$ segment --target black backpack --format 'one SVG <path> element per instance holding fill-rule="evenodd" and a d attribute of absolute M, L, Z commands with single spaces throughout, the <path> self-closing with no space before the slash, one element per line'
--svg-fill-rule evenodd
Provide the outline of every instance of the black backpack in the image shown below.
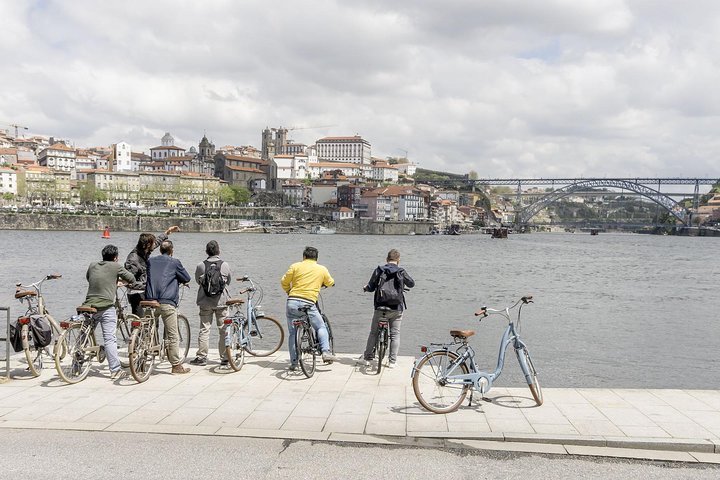
<path fill-rule="evenodd" d="M 203 278 L 201 281 L 201 285 L 206 296 L 211 297 L 217 297 L 223 293 L 226 283 L 225 278 L 222 276 L 221 271 L 222 260 L 211 262 L 206 260 L 204 261 L 205 271 Z"/>
<path fill-rule="evenodd" d="M 31 318 L 30 329 L 32 336 L 34 339 L 34 344 L 37 349 L 46 347 L 52 343 L 53 334 L 51 325 L 48 319 L 43 315 L 32 315 Z"/>
<path fill-rule="evenodd" d="M 378 285 L 376 289 L 376 298 L 378 306 L 396 307 L 404 304 L 403 290 L 404 288 L 404 280 L 402 274 L 402 270 L 398 270 L 397 272 L 391 273 L 384 269 L 383 268 L 378 280 Z"/>

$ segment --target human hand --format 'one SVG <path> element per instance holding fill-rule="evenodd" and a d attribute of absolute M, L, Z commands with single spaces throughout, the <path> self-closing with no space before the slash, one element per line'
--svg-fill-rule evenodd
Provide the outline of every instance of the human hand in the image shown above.
<path fill-rule="evenodd" d="M 172 226 L 165 231 L 165 234 L 168 235 L 172 233 L 180 231 L 179 226 L 175 225 L 176 226 Z"/>

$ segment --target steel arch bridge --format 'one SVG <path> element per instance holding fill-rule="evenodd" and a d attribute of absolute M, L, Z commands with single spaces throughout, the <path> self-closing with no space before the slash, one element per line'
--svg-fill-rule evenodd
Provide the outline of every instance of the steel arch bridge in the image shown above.
<path fill-rule="evenodd" d="M 618 188 L 635 192 L 647 198 L 662 207 L 684 224 L 687 223 L 689 215 L 685 208 L 668 196 L 659 191 L 629 180 L 621 179 L 591 179 L 589 180 L 580 180 L 555 190 L 543 196 L 535 202 L 521 210 L 518 214 L 517 222 L 520 224 L 527 224 L 532 217 L 551 204 L 567 196 L 571 195 L 576 191 L 589 187 L 603 187 Z"/>

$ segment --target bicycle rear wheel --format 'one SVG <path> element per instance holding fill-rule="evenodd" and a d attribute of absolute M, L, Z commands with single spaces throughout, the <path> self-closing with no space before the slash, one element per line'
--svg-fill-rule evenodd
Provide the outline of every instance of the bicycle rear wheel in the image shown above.
<path fill-rule="evenodd" d="M 42 372 L 43 364 L 42 353 L 43 349 L 35 349 L 34 340 L 30 331 L 29 325 L 23 323 L 21 330 L 22 347 L 28 364 L 28 371 L 35 377 L 39 376 Z"/>
<path fill-rule="evenodd" d="M 129 363 L 131 375 L 137 382 L 142 383 L 148 379 L 154 368 L 156 357 L 156 353 L 150 351 L 152 336 L 150 330 L 143 327 L 133 329 L 129 350 Z"/>
<path fill-rule="evenodd" d="M 187 318 L 184 314 L 178 314 L 178 334 L 179 332 L 178 348 L 180 359 L 180 364 L 184 363 L 187 357 L 190 347 L 191 338 L 189 322 Z"/>
<path fill-rule="evenodd" d="M 236 322 L 229 325 L 225 325 L 225 329 L 230 329 L 230 331 L 226 332 L 226 344 L 225 355 L 229 365 L 235 372 L 240 371 L 244 363 L 244 353 L 245 351 L 242 344 L 242 332 Z"/>
<path fill-rule="evenodd" d="M 268 356 L 274 353 L 281 347 L 284 340 L 284 331 L 279 321 L 271 317 L 265 316 L 255 318 L 255 321 L 250 320 L 244 324 L 245 334 L 248 342 L 244 349 L 253 356 L 262 357 Z"/>
<path fill-rule="evenodd" d="M 316 365 L 316 353 L 314 334 L 311 326 L 305 325 L 296 329 L 296 349 L 301 369 L 307 378 L 312 377 L 315 371 Z"/>
<path fill-rule="evenodd" d="M 538 406 L 543 405 L 543 397 L 541 387 L 538 380 L 536 370 L 526 347 L 522 347 L 521 350 L 515 350 L 522 369 L 523 364 L 522 357 L 527 368 L 524 372 L 531 393 Z"/>
<path fill-rule="evenodd" d="M 55 347 L 54 354 L 54 360 L 56 369 L 61 379 L 70 384 L 78 383 L 86 378 L 90 370 L 92 363 L 93 354 L 88 354 L 87 349 L 95 344 L 93 335 L 83 335 L 83 325 L 79 323 L 75 323 L 70 325 L 61 335 Z"/>
<path fill-rule="evenodd" d="M 419 361 L 413 373 L 412 380 L 413 388 L 416 398 L 422 406 L 431 412 L 441 414 L 453 412 L 458 408 L 467 395 L 470 385 L 450 382 L 447 378 L 448 374 L 454 375 L 467 374 L 469 370 L 466 364 L 462 363 L 449 372 L 448 368 L 458 357 L 456 353 L 443 350 L 439 350 L 427 354 Z"/>
<path fill-rule="evenodd" d="M 118 356 L 122 367 L 125 368 L 129 367 L 128 353 L 131 336 L 130 326 L 132 321 L 140 320 L 135 314 L 126 314 L 125 318 L 123 319 L 118 318 L 116 329 L 116 335 Z"/>
<path fill-rule="evenodd" d="M 382 328 L 378 335 L 376 345 L 377 363 L 377 367 L 376 374 L 380 374 L 382 369 L 382 363 L 387 349 L 388 343 L 388 332 L 387 328 Z"/>

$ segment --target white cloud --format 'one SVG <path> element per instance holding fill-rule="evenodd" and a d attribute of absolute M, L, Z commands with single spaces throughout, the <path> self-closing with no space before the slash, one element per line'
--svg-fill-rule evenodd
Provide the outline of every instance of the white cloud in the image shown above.
<path fill-rule="evenodd" d="M 699 175 L 719 176 L 717 129 L 720 97 L 715 88 L 720 72 L 719 5 L 711 1 L 587 1 L 553 0 L 545 2 L 449 0 L 441 3 L 424 0 L 341 2 L 337 0 L 214 2 L 157 1 L 97 2 L 85 0 L 69 2 L 50 1 L 0 2 L 0 52 L 3 64 L 3 87 L 0 91 L 0 121 L 29 125 L 34 132 L 70 138 L 78 145 L 104 145 L 123 139 L 143 150 L 155 145 L 166 130 L 172 132 L 178 143 L 187 147 L 198 142 L 205 131 L 218 144 L 259 144 L 264 126 L 336 126 L 292 132 L 294 139 L 310 143 L 322 135 L 361 134 L 372 143 L 375 156 L 400 155 L 405 150 L 423 167 L 465 172 L 474 169 L 484 176 Z"/>

